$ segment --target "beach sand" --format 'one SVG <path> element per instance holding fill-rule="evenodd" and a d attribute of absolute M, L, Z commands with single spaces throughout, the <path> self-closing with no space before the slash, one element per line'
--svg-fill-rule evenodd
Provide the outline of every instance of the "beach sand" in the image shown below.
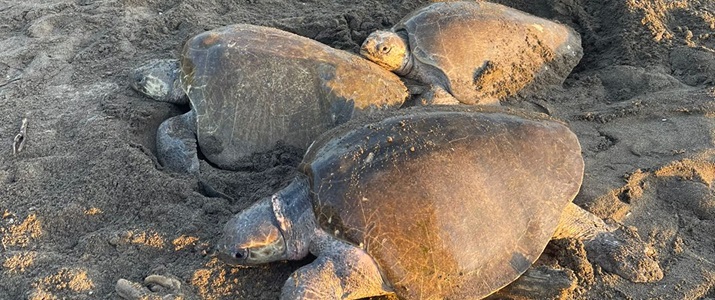
<path fill-rule="evenodd" d="M 236 201 L 210 196 L 195 178 L 164 172 L 156 160 L 154 139 L 159 122 L 188 108 L 151 101 L 129 88 L 128 71 L 153 58 L 176 58 L 184 41 L 195 34 L 227 24 L 246 23 L 278 27 L 354 53 L 370 32 L 392 26 L 404 15 L 429 1 L 217 0 L 29 0 L 0 2 L 0 261 L 0 299 L 119 299 L 113 288 L 120 277 L 139 282 L 151 273 L 177 277 L 186 299 L 276 299 L 288 274 L 310 261 L 282 262 L 254 268 L 232 268 L 211 257 L 212 249 L 228 217 L 277 190 L 293 177 L 303 151 L 280 145 L 270 152 L 254 155 L 255 167 L 236 172 L 218 170 L 203 160 L 201 178 Z M 537 96 L 505 103 L 544 112 L 566 121 L 580 139 L 586 164 L 584 183 L 575 202 L 600 217 L 624 225 L 643 239 L 665 272 L 662 281 L 635 284 L 587 262 L 579 240 L 552 241 L 538 263 L 572 269 L 578 278 L 578 287 L 566 297 L 577 299 L 715 299 L 715 122 L 715 2 L 708 0 L 533 0 L 506 0 L 498 2 L 572 26 L 583 36 L 584 58 L 561 88 L 541 91 Z M 13 138 L 19 133 L 23 118 L 28 119 L 23 150 L 13 156 Z"/>

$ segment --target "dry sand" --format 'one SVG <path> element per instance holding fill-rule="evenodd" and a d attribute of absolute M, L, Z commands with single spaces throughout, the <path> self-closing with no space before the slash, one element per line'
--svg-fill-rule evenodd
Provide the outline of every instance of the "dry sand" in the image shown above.
<path fill-rule="evenodd" d="M 256 156 L 254 169 L 229 173 L 202 163 L 203 178 L 236 201 L 204 196 L 206 192 L 194 179 L 165 173 L 154 156 L 154 133 L 161 121 L 186 109 L 150 101 L 128 88 L 127 71 L 150 59 L 175 57 L 183 42 L 193 34 L 223 25 L 243 22 L 282 28 L 352 52 L 375 29 L 389 27 L 411 10 L 429 1 L 213 0 L 28 0 L 0 2 L 0 261 L 0 299 L 118 299 L 113 287 L 120 277 L 138 281 L 150 274 L 171 274 L 183 282 L 183 291 L 188 299 L 275 299 L 288 274 L 307 261 L 274 264 L 257 268 L 229 268 L 208 255 L 226 218 L 281 187 L 292 176 L 302 150 L 283 147 Z M 562 88 L 511 104 L 542 110 L 567 121 L 582 141 L 587 177 L 575 202 L 600 216 L 631 227 L 650 245 L 666 276 L 657 283 L 635 284 L 608 273 L 582 259 L 584 254 L 580 242 L 564 240 L 551 243 L 541 262 L 573 269 L 579 279 L 579 287 L 568 297 L 580 299 L 715 299 L 715 91 L 715 2 L 708 0 L 506 0 L 498 2 L 570 25 L 582 34 L 585 57 Z M 24 117 L 29 121 L 23 152 L 13 156 L 12 145 Z"/>

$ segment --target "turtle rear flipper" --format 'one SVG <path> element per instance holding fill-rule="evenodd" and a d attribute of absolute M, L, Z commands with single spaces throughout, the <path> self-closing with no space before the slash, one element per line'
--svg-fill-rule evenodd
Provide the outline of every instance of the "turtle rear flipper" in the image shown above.
<path fill-rule="evenodd" d="M 196 116 L 193 110 L 182 115 L 176 116 L 168 119 L 161 124 L 157 132 L 157 156 L 159 161 L 163 167 L 170 171 L 180 173 L 197 174 L 199 170 L 199 162 L 197 152 L 196 125 Z"/>
<path fill-rule="evenodd" d="M 636 232 L 632 231 L 627 231 L 622 226 L 613 228 L 596 216 L 572 203 L 570 203 L 564 210 L 553 238 L 574 238 L 583 240 L 589 260 L 597 264 L 606 271 L 616 274 L 633 282 L 653 282 L 662 279 L 663 273 L 657 261 L 648 255 L 647 248 Z"/>
<path fill-rule="evenodd" d="M 613 230 L 602 219 L 573 203 L 569 203 L 564 209 L 560 218 L 559 224 L 552 238 L 552 239 L 571 238 L 583 240 L 588 240 L 592 239 L 599 234 L 603 232 L 607 232 Z"/>
<path fill-rule="evenodd" d="M 629 231 L 624 227 L 620 227 L 612 232 L 603 232 L 596 235 L 593 239 L 584 241 L 584 244 L 589 261 L 597 264 L 607 271 L 618 275 L 632 282 L 637 283 L 656 282 L 662 279 L 664 275 L 658 261 L 650 256 L 649 249 L 643 242 L 635 231 Z"/>
<path fill-rule="evenodd" d="M 523 274 L 515 281 L 486 298 L 487 300 L 506 299 L 567 299 L 577 287 L 577 279 L 572 270 L 555 268 L 542 265 L 537 267 L 532 267 Z"/>

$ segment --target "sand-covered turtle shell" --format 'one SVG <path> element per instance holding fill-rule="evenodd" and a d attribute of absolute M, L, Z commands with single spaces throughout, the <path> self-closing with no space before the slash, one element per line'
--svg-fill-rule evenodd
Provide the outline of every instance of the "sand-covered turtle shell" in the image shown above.
<path fill-rule="evenodd" d="M 471 104 L 484 102 L 488 99 L 502 100 L 521 91 L 540 89 L 547 85 L 560 85 L 582 57 L 581 37 L 569 27 L 498 4 L 479 1 L 463 2 L 441 2 L 432 4 L 415 11 L 405 17 L 392 28 L 393 32 L 406 31 L 415 66 L 420 64 L 427 76 L 445 86 L 452 95 L 463 103 Z"/>
<path fill-rule="evenodd" d="M 316 41 L 277 29 L 243 24 L 220 28 L 197 35 L 185 44 L 181 59 L 181 82 L 197 115 L 197 138 L 203 154 L 211 161 L 221 166 L 228 165 L 249 153 L 269 150 L 279 140 L 304 149 L 321 133 L 348 120 L 354 116 L 374 110 L 399 107 L 409 94 L 397 76 L 356 55 L 324 45 Z"/>
<path fill-rule="evenodd" d="M 319 225 L 327 231 L 366 250 L 378 263 L 384 275 L 403 299 L 469 299 L 490 294 L 517 278 L 538 258 L 555 230 L 562 210 L 577 195 L 582 179 L 584 166 L 577 137 L 560 122 L 528 115 L 517 116 L 495 108 L 476 108 L 450 107 L 407 109 L 385 115 L 385 119 L 374 118 L 367 122 L 351 122 L 332 131 L 311 146 L 301 167 L 310 179 L 313 192 L 312 201 Z"/>

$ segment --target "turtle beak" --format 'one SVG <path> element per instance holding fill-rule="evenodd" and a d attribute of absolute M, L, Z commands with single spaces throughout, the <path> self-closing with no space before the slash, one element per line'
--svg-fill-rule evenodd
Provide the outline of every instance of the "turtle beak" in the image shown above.
<path fill-rule="evenodd" d="M 383 42 L 383 37 L 377 32 L 373 32 L 375 33 L 370 34 L 367 38 L 363 43 L 360 50 L 360 54 L 368 59 L 377 57 L 380 53 L 380 46 Z"/>
<path fill-rule="evenodd" d="M 374 43 L 373 41 L 368 39 L 368 40 L 365 41 L 361 47 L 359 53 L 364 57 L 370 57 L 371 55 L 370 51 L 367 49 L 371 49 L 374 48 L 374 45 L 369 45 Z"/>
<path fill-rule="evenodd" d="M 286 242 L 275 219 L 270 197 L 266 197 L 240 213 L 235 215 L 228 221 L 224 227 L 223 234 L 217 245 L 218 257 L 230 264 L 251 265 L 255 265 L 285 259 L 286 255 Z"/>

